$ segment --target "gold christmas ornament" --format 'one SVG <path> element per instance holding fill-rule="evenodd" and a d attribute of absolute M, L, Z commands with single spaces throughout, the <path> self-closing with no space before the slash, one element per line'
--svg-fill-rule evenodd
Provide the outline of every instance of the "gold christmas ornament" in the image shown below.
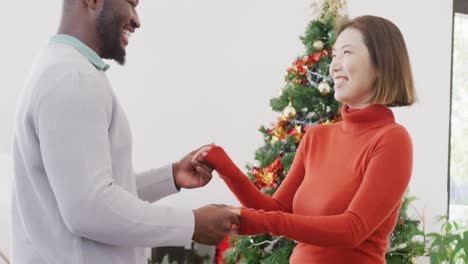
<path fill-rule="evenodd" d="M 283 116 L 287 119 L 291 119 L 295 118 L 297 113 L 296 112 L 295 108 L 293 107 L 291 102 L 290 101 L 288 105 L 283 111 Z"/>
<path fill-rule="evenodd" d="M 292 82 L 292 86 L 295 87 L 299 84 L 298 83 L 297 79 L 294 79 Z"/>
<path fill-rule="evenodd" d="M 320 40 L 316 40 L 315 42 L 314 40 L 313 46 L 317 51 L 321 51 L 324 47 L 324 43 Z"/>
<path fill-rule="evenodd" d="M 323 81 L 317 86 L 319 87 L 317 87 L 320 93 L 324 96 L 328 95 L 331 91 L 331 87 L 327 81 Z"/>
<path fill-rule="evenodd" d="M 278 137 L 274 136 L 271 138 L 270 144 L 273 145 L 278 141 L 279 141 Z"/>

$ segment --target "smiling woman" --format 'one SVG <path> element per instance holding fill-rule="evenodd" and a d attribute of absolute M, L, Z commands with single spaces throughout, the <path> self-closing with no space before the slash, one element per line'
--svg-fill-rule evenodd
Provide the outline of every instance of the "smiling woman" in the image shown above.
<path fill-rule="evenodd" d="M 407 49 L 402 35 L 398 28 L 391 22 L 382 18 L 371 16 L 363 16 L 341 24 L 337 30 L 339 35 L 333 49 L 333 60 L 330 66 L 330 73 L 335 83 L 335 98 L 353 109 L 360 109 L 372 104 L 383 104 L 389 106 L 404 106 L 413 104 L 416 99 L 411 68 Z"/>
<path fill-rule="evenodd" d="M 408 106 L 413 104 L 415 95 L 408 55 L 402 34 L 392 22 L 381 17 L 371 16 L 361 16 L 345 22 L 339 28 L 330 69 L 335 85 L 335 99 L 344 104 L 341 110 L 342 122 L 309 127 L 300 142 L 289 171 L 272 197 L 266 195 L 253 184 L 232 161 L 221 146 L 207 146 L 194 156 L 195 164 L 206 161 L 212 165 L 245 208 L 231 210 L 240 216 L 241 220 L 238 232 L 242 235 L 256 235 L 266 233 L 287 238 L 298 242 L 289 260 L 290 263 L 336 264 L 341 263 L 385 263 L 389 240 L 398 218 L 403 196 L 411 178 L 413 159 L 413 150 L 411 138 L 405 128 L 396 122 L 390 106 Z"/>
<path fill-rule="evenodd" d="M 335 99 L 346 104 L 352 109 L 361 109 L 366 107 L 370 104 L 370 100 L 372 96 L 372 89 L 377 79 L 377 72 L 368 50 L 363 41 L 362 33 L 359 30 L 352 28 L 343 31 L 334 46 L 333 51 L 333 60 L 330 66 L 330 72 L 335 84 Z"/>

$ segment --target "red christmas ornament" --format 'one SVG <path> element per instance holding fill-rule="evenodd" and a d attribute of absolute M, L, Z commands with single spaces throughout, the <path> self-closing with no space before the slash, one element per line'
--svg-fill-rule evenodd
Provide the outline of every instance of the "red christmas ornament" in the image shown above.
<path fill-rule="evenodd" d="M 302 79 L 298 82 L 302 85 L 307 85 L 308 83 L 309 82 L 305 79 Z"/>
<path fill-rule="evenodd" d="M 297 126 L 288 130 L 288 135 L 293 136 L 295 137 L 296 141 L 296 143 L 299 143 L 301 141 L 303 134 L 302 129 L 300 125 L 297 125 Z"/>
<path fill-rule="evenodd" d="M 288 74 L 295 73 L 293 74 L 303 75 L 307 74 L 308 69 L 310 68 L 316 63 L 320 62 L 322 56 L 328 56 L 329 54 L 330 53 L 326 50 L 322 50 L 324 51 L 317 52 L 309 55 L 304 56 L 304 57 L 293 62 L 291 67 L 287 69 Z"/>
<path fill-rule="evenodd" d="M 278 118 L 277 126 L 285 128 L 284 127 L 288 124 L 288 120 L 281 117 Z"/>
<path fill-rule="evenodd" d="M 217 264 L 221 264 L 226 263 L 226 261 L 223 256 L 226 250 L 228 250 L 231 246 L 229 242 L 230 237 L 228 236 L 227 236 L 217 245 L 216 250 L 216 262 Z"/>
<path fill-rule="evenodd" d="M 318 62 L 320 61 L 322 54 L 321 52 L 319 52 L 312 54 L 311 57 L 313 61 Z"/>

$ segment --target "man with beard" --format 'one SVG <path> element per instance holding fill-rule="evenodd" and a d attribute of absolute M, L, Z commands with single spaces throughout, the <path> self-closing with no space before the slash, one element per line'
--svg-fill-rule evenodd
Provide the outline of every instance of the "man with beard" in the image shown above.
<path fill-rule="evenodd" d="M 161 168 L 135 174 L 132 167 L 131 146 L 131 133 L 125 114 L 114 93 L 105 73 L 109 67 L 101 58 L 112 59 L 123 65 L 125 60 L 125 51 L 130 35 L 141 25 L 136 11 L 138 0 L 64 0 L 62 19 L 57 35 L 53 37 L 38 57 L 18 103 L 13 150 L 14 162 L 14 174 L 12 195 L 12 262 L 16 264 L 29 263 L 113 263 L 146 263 L 142 247 L 171 246 L 183 246 L 193 240 L 203 244 L 217 244 L 230 230 L 231 226 L 239 224 L 239 218 L 221 205 L 209 205 L 192 211 L 155 205 L 154 202 L 183 188 L 195 188 L 204 186 L 210 181 L 212 170 L 207 164 L 193 166 L 191 160 L 196 151 L 187 155 L 179 161 Z"/>

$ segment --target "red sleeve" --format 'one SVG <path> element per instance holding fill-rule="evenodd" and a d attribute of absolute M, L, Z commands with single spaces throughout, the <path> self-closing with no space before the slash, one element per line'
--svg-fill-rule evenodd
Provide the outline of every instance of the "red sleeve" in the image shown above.
<path fill-rule="evenodd" d="M 392 129 L 385 134 L 377 144 L 363 177 L 362 183 L 344 214 L 328 216 L 306 216 L 280 212 L 266 212 L 242 208 L 241 213 L 241 220 L 239 234 L 250 235 L 268 232 L 278 236 L 284 236 L 297 241 L 318 246 L 355 247 L 359 245 L 371 235 L 389 216 L 399 206 L 410 179 L 412 168 L 412 143 L 405 129 Z"/>
<path fill-rule="evenodd" d="M 299 146 L 288 174 L 286 178 L 275 193 L 273 197 L 268 196 L 257 189 L 257 188 L 249 179 L 233 162 L 221 147 L 215 145 L 205 158 L 215 169 L 231 190 L 243 206 L 259 210 L 292 212 L 292 202 L 297 189 L 303 180 L 304 174 L 303 151 L 306 135 Z"/>

